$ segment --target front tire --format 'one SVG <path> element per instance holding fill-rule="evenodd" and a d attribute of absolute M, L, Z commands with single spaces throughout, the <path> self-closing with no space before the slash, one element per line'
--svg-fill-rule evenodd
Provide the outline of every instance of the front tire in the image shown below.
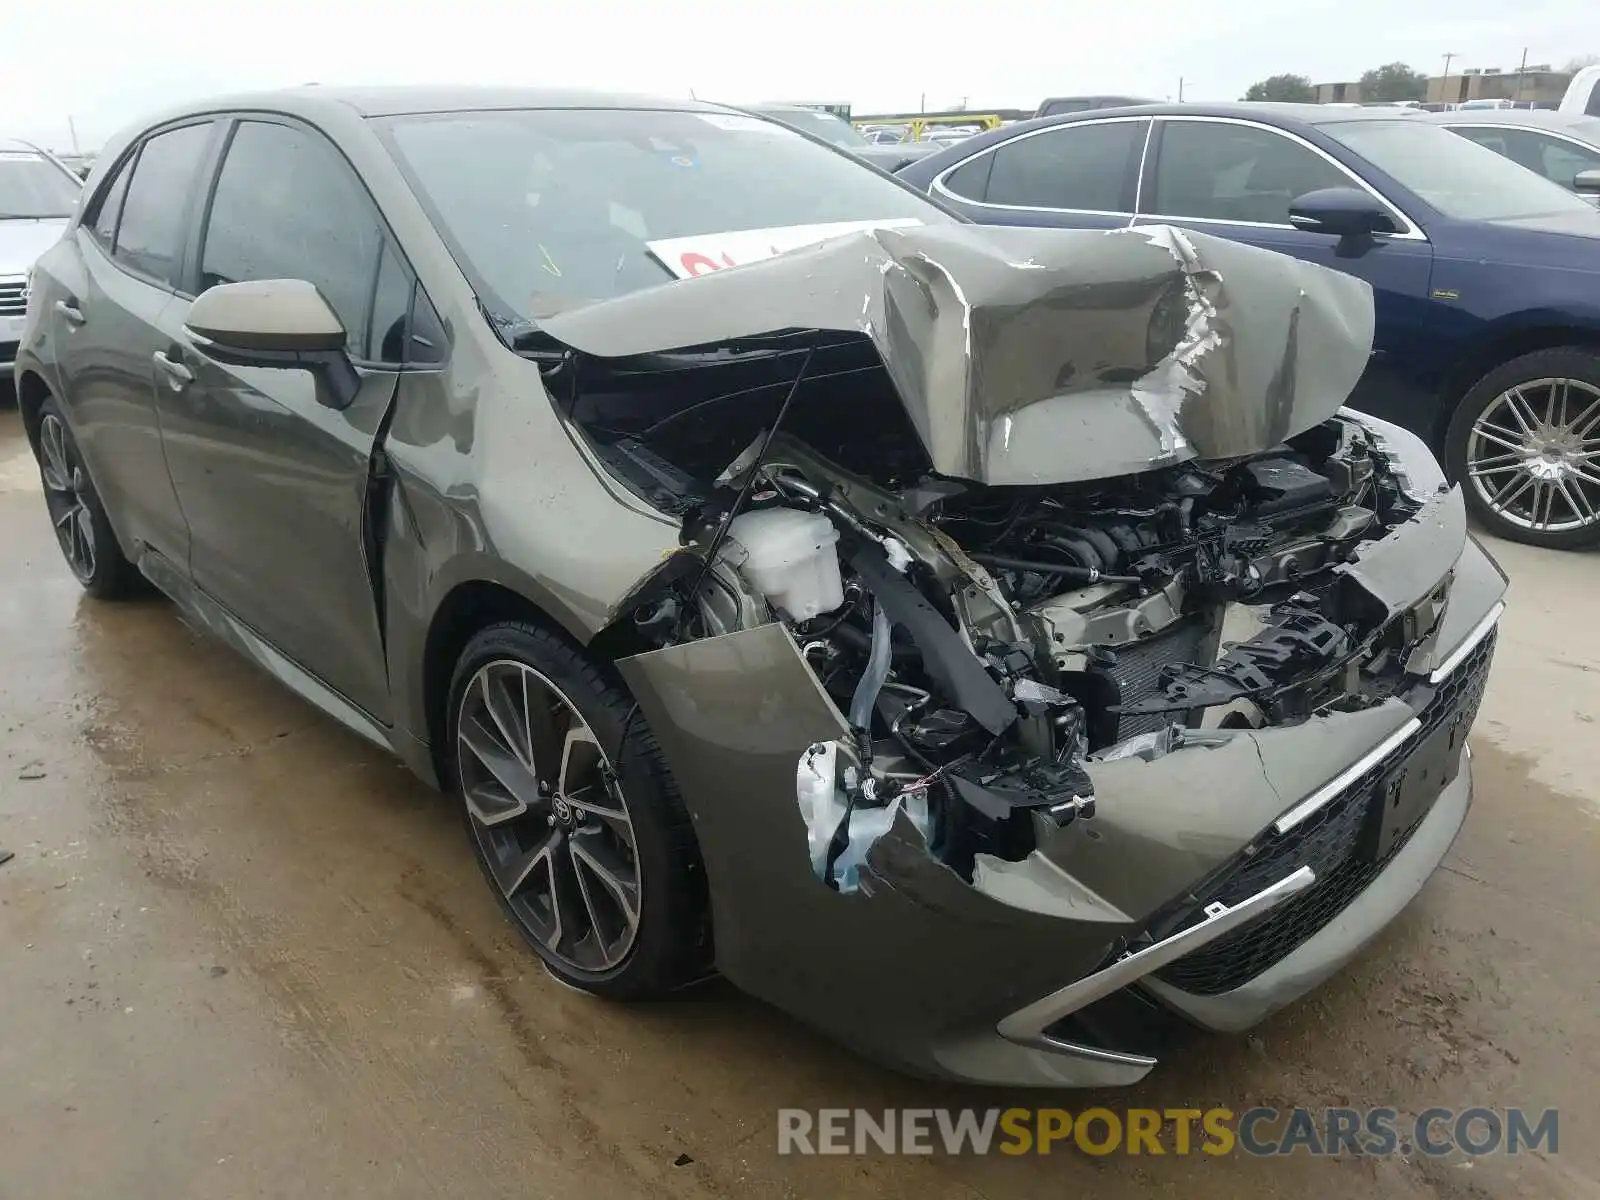
<path fill-rule="evenodd" d="M 450 690 L 448 740 L 451 780 L 481 868 L 505 911 L 554 977 L 579 989 L 618 1000 L 658 997 L 704 974 L 709 961 L 709 930 L 704 875 L 689 819 L 650 730 L 624 691 L 559 634 L 527 623 L 505 621 L 474 635 L 458 661 Z"/>
<path fill-rule="evenodd" d="M 136 567 L 123 554 L 58 401 L 49 396 L 40 407 L 38 433 L 34 448 L 50 517 L 66 564 L 90 596 L 107 600 L 123 599 L 139 591 L 143 580 Z"/>
<path fill-rule="evenodd" d="M 1582 348 L 1558 348 L 1526 354 L 1492 370 L 1469 391 L 1453 416 L 1445 441 L 1446 466 L 1452 478 L 1461 483 L 1469 510 L 1488 531 L 1503 538 L 1553 549 L 1579 549 L 1600 543 L 1600 355 Z"/>

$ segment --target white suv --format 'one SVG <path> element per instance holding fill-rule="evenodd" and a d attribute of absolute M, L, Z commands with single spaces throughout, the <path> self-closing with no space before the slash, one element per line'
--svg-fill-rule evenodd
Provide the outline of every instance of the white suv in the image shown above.
<path fill-rule="evenodd" d="M 79 203 L 81 180 L 54 157 L 26 143 L 0 141 L 0 368 L 8 367 L 14 360 L 23 329 L 28 271 L 39 256 L 57 241 Z"/>

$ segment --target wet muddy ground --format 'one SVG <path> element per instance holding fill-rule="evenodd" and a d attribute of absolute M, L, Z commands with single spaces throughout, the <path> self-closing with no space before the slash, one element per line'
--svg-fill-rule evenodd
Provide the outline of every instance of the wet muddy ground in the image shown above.
<path fill-rule="evenodd" d="M 613 1007 L 554 985 L 517 941 L 482 884 L 453 810 L 390 761 L 222 648 L 191 633 L 163 600 L 109 606 L 81 598 L 54 545 L 14 408 L 0 405 L 0 846 L 17 857 L 0 867 L 0 1197 L 469 1196 L 1063 1196 L 1544 1198 L 1600 1196 L 1600 938 L 1593 920 L 1600 846 L 1600 555 L 1554 555 L 1496 543 L 1514 586 L 1493 677 L 1473 740 L 1479 797 L 1445 868 L 1364 959 L 1328 987 L 1245 1037 L 1210 1040 L 1125 1093 L 1016 1095 L 925 1084 L 889 1075 L 727 987 L 713 984 L 670 1005 Z M 1090 1156 L 1061 1147 L 1049 1157 L 779 1158 L 774 1113 L 781 1107 L 1001 1106 L 1012 1102 L 1124 1108 L 1282 1105 L 1559 1107 L 1560 1153 L 1467 1161 Z"/>

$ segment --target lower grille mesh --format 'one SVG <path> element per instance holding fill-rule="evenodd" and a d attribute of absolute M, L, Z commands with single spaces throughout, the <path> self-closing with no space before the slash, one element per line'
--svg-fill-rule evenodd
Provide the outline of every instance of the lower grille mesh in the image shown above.
<path fill-rule="evenodd" d="M 1423 728 L 1309 819 L 1282 835 L 1271 835 L 1259 851 L 1216 881 L 1193 907 L 1193 913 L 1175 929 L 1200 919 L 1204 906 L 1218 900 L 1230 906 L 1254 894 L 1303 865 L 1311 865 L 1318 876 L 1314 886 L 1284 902 L 1263 917 L 1179 959 L 1156 973 L 1159 980 L 1196 995 L 1217 995 L 1241 986 L 1306 942 L 1357 897 L 1375 879 L 1409 839 L 1409 834 L 1396 839 L 1382 858 L 1372 859 L 1357 853 L 1371 798 L 1380 781 L 1403 764 L 1427 736 L 1461 713 L 1469 727 L 1481 702 L 1497 638 L 1492 631 L 1439 687 L 1419 716 Z"/>

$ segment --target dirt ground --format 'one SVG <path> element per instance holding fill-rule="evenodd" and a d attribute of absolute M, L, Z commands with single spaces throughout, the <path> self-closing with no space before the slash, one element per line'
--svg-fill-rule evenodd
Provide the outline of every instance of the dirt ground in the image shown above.
<path fill-rule="evenodd" d="M 1445 867 L 1368 955 L 1339 979 L 1246 1037 L 1208 1040 L 1125 1093 L 1017 1095 L 930 1085 L 890 1075 L 722 984 L 652 1008 L 613 1007 L 555 985 L 516 940 L 481 882 L 453 809 L 398 767 L 223 648 L 190 632 L 163 600 L 108 606 L 81 598 L 54 545 L 14 406 L 0 412 L 0 843 L 17 856 L 0 868 L 0 1197 L 607 1197 L 611 1196 L 1150 1197 L 1599 1197 L 1600 963 L 1594 866 L 1600 859 L 1600 555 L 1559 555 L 1494 544 L 1514 583 L 1496 667 L 1474 739 L 1478 800 Z M 1012 1103 L 1157 1107 L 1389 1105 L 1412 1114 L 1432 1105 L 1560 1108 L 1561 1152 L 1474 1160 L 1091 1156 L 1069 1149 L 1044 1157 L 778 1157 L 777 1108 L 987 1106 Z"/>

